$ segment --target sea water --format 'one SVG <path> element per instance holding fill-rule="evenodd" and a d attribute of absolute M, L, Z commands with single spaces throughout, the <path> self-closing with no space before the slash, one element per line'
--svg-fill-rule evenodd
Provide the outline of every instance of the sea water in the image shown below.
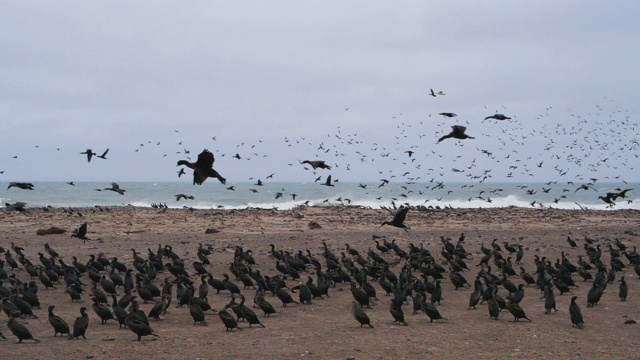
<path fill-rule="evenodd" d="M 118 185 L 127 192 L 123 195 L 105 189 L 111 187 L 110 182 L 79 182 L 72 186 L 64 182 L 34 182 L 34 190 L 25 190 L 14 188 L 0 191 L 0 203 L 26 202 L 28 207 L 54 206 L 61 207 L 126 206 L 148 207 L 154 204 L 165 204 L 170 208 L 181 208 L 185 206 L 200 209 L 223 208 L 227 209 L 260 208 L 290 209 L 303 204 L 318 206 L 329 206 L 348 205 L 375 208 L 397 206 L 408 204 L 412 206 L 466 208 L 528 207 L 541 208 L 574 209 L 586 208 L 596 210 L 621 209 L 640 209 L 640 183 L 596 183 L 590 190 L 579 189 L 580 185 L 567 183 L 546 184 L 542 183 L 442 183 L 433 182 L 401 183 L 336 183 L 331 187 L 318 183 L 264 182 L 262 186 L 248 182 L 223 185 L 211 179 L 202 186 L 195 186 L 188 182 L 123 182 Z M 624 199 L 618 198 L 615 206 L 611 207 L 597 197 L 619 191 L 614 189 L 632 189 Z M 177 193 L 193 196 L 193 200 L 176 200 Z"/>

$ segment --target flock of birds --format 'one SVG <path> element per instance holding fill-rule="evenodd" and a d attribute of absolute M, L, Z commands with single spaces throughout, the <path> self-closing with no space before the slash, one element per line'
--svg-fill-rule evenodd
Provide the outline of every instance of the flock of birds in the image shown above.
<path fill-rule="evenodd" d="M 601 247 L 600 240 L 586 237 L 581 250 L 575 240 L 567 237 L 569 248 L 560 252 L 555 260 L 534 255 L 535 270 L 529 273 L 524 266 L 525 251 L 522 244 L 504 242 L 502 246 L 494 239 L 488 248 L 481 244 L 479 262 L 465 247 L 465 236 L 463 232 L 457 240 L 440 236 L 441 250 L 437 253 L 411 243 L 405 248 L 383 236 L 374 235 L 369 249 L 359 250 L 349 245 L 333 250 L 323 240 L 321 253 L 313 254 L 309 249 L 287 250 L 277 249 L 275 244 L 270 244 L 269 256 L 275 263 L 275 274 L 262 274 L 250 249 L 236 246 L 228 270 L 236 280 L 224 272 L 221 278 L 214 278 L 212 261 L 219 262 L 215 249 L 198 244 L 195 260 L 177 254 L 170 245 L 158 245 L 157 250 L 147 249 L 147 255 L 132 249 L 133 261 L 127 264 L 106 253 L 91 254 L 87 262 L 80 261 L 75 255 L 65 260 L 48 242 L 36 258 L 24 248 L 12 242 L 9 249 L 0 248 L 5 260 L 0 260 L 0 288 L 1 308 L 8 318 L 7 329 L 20 342 L 27 340 L 37 342 L 45 334 L 33 334 L 21 319 L 38 317 L 42 304 L 50 303 L 50 294 L 62 290 L 69 299 L 67 303 L 49 304 L 47 314 L 53 336 L 66 335 L 68 339 L 86 338 L 91 334 L 89 317 L 94 317 L 103 326 L 111 321 L 133 332 L 139 342 L 143 336 L 160 336 L 152 327 L 161 326 L 159 320 L 173 315 L 168 309 L 186 307 L 194 324 L 206 325 L 208 316 L 217 315 L 226 332 L 241 329 L 240 325 L 267 327 L 257 312 L 266 317 L 287 317 L 287 305 L 307 306 L 318 299 L 332 301 L 330 294 L 338 284 L 348 285 L 352 296 L 351 314 L 360 327 L 374 325 L 366 310 L 387 303 L 377 296 L 382 293 L 390 297 L 388 321 L 408 326 L 403 306 L 411 306 L 411 314 L 424 313 L 431 322 L 450 320 L 438 308 L 445 299 L 442 282 L 447 280 L 456 289 L 469 289 L 468 310 L 484 305 L 489 319 L 498 320 L 504 310 L 512 316 L 515 323 L 521 320 L 533 321 L 530 314 L 537 309 L 524 309 L 521 305 L 526 292 L 539 293 L 544 300 L 544 314 L 549 315 L 556 311 L 556 294 L 572 293 L 578 286 L 576 277 L 592 285 L 584 299 L 573 294 L 568 311 L 568 322 L 581 330 L 588 322 L 579 302 L 590 308 L 598 305 L 605 291 L 618 280 L 617 293 L 620 301 L 627 301 L 629 286 L 623 275 L 618 279 L 617 274 L 633 269 L 640 279 L 640 254 L 618 239 L 608 242 L 606 252 Z M 82 305 L 88 297 L 91 303 L 92 316 L 87 306 L 80 306 L 78 318 L 69 322 L 54 313 L 57 307 Z M 381 223 L 408 230 L 404 223 L 409 209 L 404 207 L 392 220 Z M 209 301 L 214 291 L 218 300 L 226 294 L 226 304 L 215 309 Z M 87 223 L 71 235 L 87 241 Z M 569 260 L 567 252 L 580 251 L 576 265 Z M 146 303 L 152 303 L 147 311 L 140 310 Z M 247 298 L 253 298 L 253 306 L 248 305 Z M 0 332 L 0 338 L 6 339 L 6 335 Z M 281 303 L 280 309 L 272 301 Z"/>
<path fill-rule="evenodd" d="M 482 246 L 478 272 L 471 271 L 466 262 L 472 260 L 461 235 L 457 242 L 441 237 L 442 250 L 438 255 L 410 243 L 408 248 L 374 237 L 376 247 L 360 251 L 348 245 L 338 256 L 323 242 L 323 252 L 317 257 L 308 250 L 289 251 L 270 249 L 278 274 L 262 275 L 250 251 L 238 246 L 229 268 L 239 285 L 225 273 L 222 280 L 213 277 L 210 258 L 215 252 L 201 245 L 197 250 L 197 260 L 191 261 L 175 253 L 170 245 L 158 246 L 157 251 L 148 250 L 146 258 L 133 248 L 133 263 L 126 264 L 104 254 L 92 255 L 88 262 L 64 260 L 48 243 L 35 261 L 23 248 L 12 243 L 10 249 L 0 248 L 5 260 L 0 260 L 0 294 L 2 310 L 8 317 L 7 328 L 19 342 L 26 340 L 39 341 L 19 319 L 37 316 L 33 309 L 40 309 L 40 289 L 64 290 L 72 305 L 89 296 L 92 302 L 91 308 L 102 324 L 113 321 L 133 332 L 139 341 L 144 336 L 158 336 L 149 321 L 172 315 L 167 312 L 174 300 L 178 308 L 187 307 L 194 324 L 205 324 L 208 314 L 216 314 L 227 332 L 238 328 L 240 323 L 266 327 L 254 309 L 260 309 L 265 317 L 286 312 L 287 304 L 309 304 L 316 299 L 329 299 L 330 289 L 341 283 L 347 283 L 353 298 L 351 313 L 360 326 L 375 327 L 365 309 L 371 307 L 380 289 L 390 296 L 389 315 L 397 323 L 407 326 L 403 308 L 411 301 L 412 313 L 423 312 L 432 321 L 446 320 L 437 307 L 444 300 L 441 282 L 447 277 L 455 289 L 470 288 L 469 309 L 485 304 L 490 318 L 497 320 L 505 309 L 516 321 L 532 319 L 520 305 L 527 287 L 535 287 L 543 296 L 545 315 L 556 311 L 555 293 L 570 293 L 577 276 L 593 284 L 585 299 L 580 299 L 588 308 L 597 305 L 608 286 L 616 281 L 616 274 L 632 267 L 640 278 L 640 254 L 618 240 L 608 247 L 609 258 L 605 258 L 601 245 L 587 239 L 576 266 L 562 252 L 556 262 L 535 256 L 535 270 L 531 275 L 522 264 L 524 254 L 523 245 L 505 243 L 503 248 L 494 240 L 489 248 Z M 543 128 L 527 134 L 517 132 L 519 123 L 499 112 L 483 119 L 511 123 L 496 136 L 482 133 L 469 136 L 465 125 L 455 124 L 448 133 L 438 132 L 437 145 L 448 139 L 464 140 L 452 145 L 457 147 L 477 138 L 475 150 L 482 160 L 467 150 L 465 156 L 448 154 L 455 173 L 462 173 L 471 181 L 483 182 L 492 178 L 493 166 L 501 161 L 513 161 L 504 177 L 509 178 L 516 169 L 521 169 L 521 175 L 535 177 L 530 163 L 541 169 L 551 159 L 559 178 L 568 174 L 567 166 L 592 172 L 606 171 L 605 179 L 626 182 L 619 176 L 610 176 L 618 166 L 633 170 L 632 163 L 623 159 L 623 153 L 639 157 L 636 124 L 613 117 L 621 111 L 616 110 L 604 121 L 591 122 L 581 118 L 571 129 L 559 124 L 553 129 Z M 343 158 L 345 149 L 369 147 L 370 153 L 355 150 L 360 162 L 370 167 L 376 154 L 382 159 L 391 158 L 409 171 L 387 177 L 405 183 L 401 187 L 408 194 L 427 176 L 443 176 L 446 169 L 423 168 L 418 156 L 439 158 L 445 154 L 407 144 L 410 136 L 425 136 L 408 124 L 398 124 L 397 148 L 390 150 L 376 143 L 366 145 L 356 134 L 342 135 L 339 129 L 317 145 L 315 160 L 298 161 L 313 172 L 340 168 L 350 170 L 351 164 L 318 159 L 333 155 L 336 159 Z M 205 148 L 192 163 L 190 158 L 177 161 L 178 177 L 186 174 L 185 167 L 193 171 L 193 185 L 201 185 L 210 177 L 224 185 L 228 180 L 214 169 L 215 155 Z M 70 339 L 84 338 L 90 332 L 88 307 L 80 307 L 78 317 L 70 323 L 53 313 L 59 304 L 48 306 L 48 318 L 54 334 L 66 335 Z M 539 158 L 534 160 L 532 151 L 519 155 L 516 149 L 530 146 L 523 140 L 539 135 L 545 140 Z M 568 313 L 572 326 L 581 328 L 586 324 L 577 297 L 573 295 Z M 380 224 L 410 230 L 405 222 L 410 206 L 401 206 L 392 220 Z M 228 303 L 216 310 L 208 302 L 210 289 L 229 294 Z M 580 173 L 566 183 L 583 182 L 574 192 L 593 189 L 597 179 Z M 620 189 L 597 197 L 610 206 L 634 189 Z M 574 138 L 562 151 L 550 152 L 558 145 L 554 138 L 563 134 Z M 618 293 L 621 301 L 626 301 L 629 287 L 623 275 L 619 281 Z M 31 182 L 11 182 L 7 189 L 35 190 Z M 86 242 L 88 230 L 85 222 L 71 235 Z M 94 156 L 106 160 L 108 148 L 100 155 L 89 149 L 81 153 L 90 163 Z M 95 189 L 124 195 L 126 191 L 113 181 L 111 187 Z M 594 153 L 617 153 L 617 164 Z M 7 209 L 25 212 L 25 203 L 7 204 Z M 332 188 L 337 181 L 329 174 L 321 184 Z M 516 285 L 510 279 L 519 275 L 514 268 L 519 266 L 521 283 Z M 176 201 L 194 199 L 190 195 L 176 194 Z M 154 303 L 148 312 L 141 311 L 141 303 Z M 446 119 L 458 118 L 456 113 L 441 112 Z M 239 161 L 250 159 L 237 153 L 230 157 Z M 276 298 L 282 303 L 282 311 L 270 303 Z M 445 189 L 442 181 L 426 189 Z M 470 284 L 464 273 L 475 273 Z M 251 296 L 254 302 L 253 309 L 245 303 Z M 292 147 L 294 142 L 285 137 L 286 147 Z M 380 188 L 392 182 L 382 178 Z M 431 90 L 432 97 L 445 95 Z M 477 169 L 480 162 L 487 167 L 483 170 Z M 604 132 L 611 141 L 600 138 Z M 578 246 L 569 238 L 572 249 Z M 624 134 L 624 142 L 615 136 Z M 298 145 L 306 139 L 294 140 Z M 250 297 L 248 288 L 255 289 Z M 408 154 L 400 160 L 398 154 Z M 537 191 L 528 189 L 530 196 Z M 256 186 L 264 183 L 258 178 Z"/>
<path fill-rule="evenodd" d="M 609 108 L 597 105 L 593 111 L 582 115 L 569 111 L 563 114 L 550 107 L 530 122 L 538 125 L 524 124 L 518 117 L 496 112 L 475 123 L 459 120 L 465 116 L 450 112 L 439 112 L 445 122 L 424 121 L 411 121 L 406 113 L 392 117 L 393 131 L 386 131 L 391 137 L 384 139 L 376 137 L 376 141 L 365 140 L 359 133 L 345 133 L 340 126 L 323 138 L 319 133 L 311 137 L 284 138 L 283 148 L 276 150 L 277 144 L 270 143 L 269 148 L 281 154 L 294 153 L 312 160 L 297 161 L 316 175 L 315 182 L 332 188 L 351 171 L 369 177 L 377 172 L 380 178 L 380 187 L 388 189 L 390 201 L 399 202 L 401 197 L 420 196 L 430 201 L 429 191 L 446 190 L 446 194 L 436 196 L 436 200 L 446 200 L 449 195 L 456 193 L 456 187 L 471 189 L 475 182 L 522 180 L 525 184 L 521 186 L 522 194 L 532 198 L 531 207 L 552 207 L 562 201 L 570 201 L 575 187 L 597 191 L 596 181 L 627 183 L 622 174 L 632 173 L 640 153 L 640 148 L 638 127 L 625 112 L 616 106 Z M 262 139 L 254 143 L 238 143 L 235 151 L 225 153 L 216 150 L 218 157 L 228 157 L 225 163 L 226 173 L 249 169 L 264 169 L 263 165 L 254 163 L 271 162 Z M 181 139 L 178 143 L 182 150 L 174 152 L 187 158 L 179 161 L 178 178 L 185 174 L 185 168 L 194 169 L 193 183 L 201 186 L 207 177 L 217 178 L 224 185 L 228 180 L 213 169 L 214 153 L 206 149 L 199 154 L 195 162 L 189 157 L 191 153 Z M 258 176 L 258 172 L 247 180 L 257 182 L 247 190 L 257 194 L 260 186 L 272 179 L 277 181 L 284 163 L 279 161 L 280 168 L 271 163 L 267 176 Z M 633 199 L 624 196 L 627 189 L 621 187 L 615 192 L 610 191 L 594 194 L 593 199 L 599 199 L 613 208 L 620 199 L 630 203 Z M 469 196 L 468 201 L 491 202 L 503 193 L 499 187 L 488 192 L 485 187 L 474 196 Z M 91 149 L 80 152 L 90 163 L 94 157 L 107 160 L 108 148 L 100 155 Z M 147 148 L 143 142 L 135 151 L 163 146 L 164 142 L 148 140 Z M 301 201 L 299 194 L 287 193 L 284 188 L 273 195 L 278 199 L 288 195 Z M 554 194 L 553 201 L 536 199 L 536 194 Z M 546 183 L 540 190 L 526 183 L 530 181 L 542 182 L 541 177 Z M 95 191 L 110 190 L 123 195 L 125 190 L 115 186 Z M 443 96 L 444 92 L 431 89 L 430 96 Z M 463 185 L 445 183 L 445 178 L 464 183 Z M 433 142 L 427 140 L 435 128 L 436 137 Z M 229 185 L 228 191 L 236 191 L 237 185 Z M 10 187 L 29 183 L 12 182 Z M 363 185 L 355 190 L 368 192 Z M 347 112 L 354 114 L 355 108 L 346 108 Z M 170 154 L 164 148 L 162 158 Z M 320 171 L 335 172 L 323 176 Z M 294 162 L 287 162 L 285 166 L 294 166 Z M 181 196 L 176 200 L 190 200 Z M 564 119 L 554 123 L 553 118 Z M 458 123 L 450 125 L 451 119 Z"/>

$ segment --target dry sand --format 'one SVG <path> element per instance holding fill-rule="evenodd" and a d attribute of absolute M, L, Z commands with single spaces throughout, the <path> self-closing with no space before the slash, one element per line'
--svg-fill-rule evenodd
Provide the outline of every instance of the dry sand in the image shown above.
<path fill-rule="evenodd" d="M 5 325 L 7 319 L 3 313 L 0 328 L 9 341 L 0 341 L 3 357 L 14 359 L 133 359 L 259 358 L 361 359 L 474 358 L 637 358 L 640 339 L 640 325 L 623 325 L 629 318 L 640 322 L 640 281 L 631 267 L 624 274 L 630 286 L 628 302 L 618 300 L 619 272 L 615 283 L 608 286 L 598 306 L 586 308 L 586 294 L 591 285 L 574 276 L 580 287 L 572 290 L 577 296 L 586 324 L 583 330 L 572 328 L 568 312 L 571 294 L 556 295 L 558 312 L 546 316 L 540 293 L 533 286 L 527 287 L 522 307 L 533 321 L 514 323 L 511 315 L 503 310 L 498 321 L 490 320 L 486 305 L 479 305 L 477 310 L 467 310 L 470 289 L 455 290 L 447 278 L 442 281 L 444 299 L 438 309 L 450 321 L 429 323 L 427 316 L 421 313 L 412 316 L 411 303 L 403 307 L 409 327 L 395 325 L 389 312 L 390 298 L 375 284 L 379 298 L 367 312 L 375 328 L 360 328 L 350 313 L 351 293 L 344 283 L 330 289 L 330 299 L 315 300 L 311 305 L 290 305 L 284 308 L 276 297 L 266 296 L 279 312 L 267 319 L 256 309 L 266 328 L 249 328 L 241 322 L 242 331 L 226 332 L 217 315 L 207 315 L 207 326 L 194 326 L 187 308 L 175 308 L 176 300 L 162 321 L 151 320 L 151 327 L 161 336 L 137 342 L 133 333 L 111 321 L 103 326 L 91 308 L 88 295 L 79 303 L 72 304 L 62 285 L 52 291 L 41 286 L 38 294 L 43 308 L 34 310 L 40 318 L 21 320 L 42 343 L 18 344 Z M 616 237 L 631 248 L 640 242 L 640 211 L 578 211 L 522 209 L 518 208 L 426 211 L 410 211 L 405 222 L 412 228 L 408 231 L 378 224 L 393 217 L 388 211 L 340 207 L 324 208 L 300 208 L 289 211 L 261 210 L 169 210 L 163 213 L 155 209 L 125 207 L 106 212 L 79 209 L 84 216 L 68 215 L 59 209 L 49 213 L 35 209 L 29 217 L 18 213 L 0 213 L 0 245 L 9 250 L 11 242 L 25 248 L 25 254 L 34 264 L 39 264 L 38 252 L 44 252 L 44 244 L 49 243 L 68 264 L 74 254 L 84 263 L 92 253 L 104 252 L 131 266 L 132 247 L 146 255 L 147 249 L 168 244 L 185 260 L 190 273 L 199 242 L 216 250 L 209 258 L 213 265 L 210 270 L 217 279 L 228 270 L 236 244 L 251 250 L 263 275 L 276 275 L 275 260 L 270 257 L 268 244 L 293 251 L 309 249 L 320 259 L 323 240 L 338 256 L 347 243 L 362 252 L 375 245 L 371 236 L 375 234 L 393 239 L 405 250 L 411 243 L 424 245 L 438 261 L 442 261 L 440 235 L 457 239 L 462 231 L 467 236 L 463 246 L 475 256 L 466 262 L 471 269 L 463 274 L 471 284 L 478 270 L 481 242 L 488 246 L 492 239 L 525 244 L 524 266 L 530 274 L 534 272 L 533 255 L 545 256 L 555 262 L 563 249 L 574 265 L 583 248 L 570 249 L 565 238 L 570 235 L 582 247 L 584 235 L 596 240 L 604 247 Z M 54 337 L 46 315 L 50 304 L 56 305 L 56 312 L 71 324 L 82 306 L 89 307 L 90 323 L 86 340 L 69 340 Z M 71 231 L 85 221 L 89 223 L 88 236 L 93 239 L 85 244 L 69 234 L 37 236 L 35 230 L 55 226 Z M 231 300 L 228 293 L 217 294 L 210 290 L 209 301 L 218 310 Z M 21 266 L 15 273 L 23 282 L 30 279 Z M 249 305 L 253 305 L 254 290 L 245 290 Z M 310 229 L 308 224 L 313 221 L 321 225 L 320 229 Z M 141 308 L 147 313 L 153 304 L 142 304 Z M 207 228 L 217 229 L 218 233 L 204 234 Z M 157 284 L 170 274 L 160 273 Z M 605 251 L 602 257 L 608 265 L 609 254 Z M 522 282 L 519 277 L 511 277 L 515 284 Z M 398 274 L 401 264 L 391 269 Z"/>

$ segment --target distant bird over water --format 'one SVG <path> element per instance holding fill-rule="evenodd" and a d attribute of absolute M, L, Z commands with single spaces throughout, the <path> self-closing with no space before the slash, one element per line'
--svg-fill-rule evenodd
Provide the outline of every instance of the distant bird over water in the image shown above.
<path fill-rule="evenodd" d="M 115 192 L 121 195 L 124 195 L 124 193 L 126 190 L 120 188 L 120 187 L 117 183 L 113 182 L 111 183 L 112 187 L 110 188 L 105 188 L 104 190 L 114 191 Z"/>
<path fill-rule="evenodd" d="M 204 149 L 203 152 L 198 155 L 198 160 L 194 163 L 183 160 L 178 161 L 177 166 L 183 165 L 188 167 L 194 170 L 193 175 L 193 184 L 202 185 L 208 177 L 214 177 L 218 179 L 222 184 L 226 184 L 226 179 L 223 177 L 215 170 L 212 167 L 215 160 L 213 153 L 206 149 Z"/>
<path fill-rule="evenodd" d="M 439 143 L 444 140 L 450 138 L 454 138 L 462 140 L 467 139 L 473 139 L 475 138 L 470 136 L 466 134 L 465 135 L 466 128 L 465 126 L 457 125 L 453 125 L 452 127 L 452 131 L 448 134 L 443 136 L 439 139 L 437 143 Z"/>
<path fill-rule="evenodd" d="M 11 182 L 7 188 L 7 190 L 11 188 L 12 187 L 16 187 L 20 189 L 27 190 L 34 190 L 34 185 L 31 183 L 15 182 Z"/>
<path fill-rule="evenodd" d="M 332 182 L 332 178 L 331 175 L 329 175 L 326 180 L 325 183 L 321 184 L 327 186 L 332 187 L 334 186 Z"/>
<path fill-rule="evenodd" d="M 177 201 L 179 201 L 181 199 L 189 200 L 193 200 L 195 196 L 182 194 L 177 194 L 176 196 L 175 194 L 176 200 Z"/>

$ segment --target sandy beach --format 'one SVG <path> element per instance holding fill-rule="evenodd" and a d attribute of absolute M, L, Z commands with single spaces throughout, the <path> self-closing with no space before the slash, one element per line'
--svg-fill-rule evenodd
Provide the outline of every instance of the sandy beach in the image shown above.
<path fill-rule="evenodd" d="M 172 304 L 160 322 L 150 318 L 150 325 L 160 337 L 146 337 L 138 343 L 135 335 L 112 320 L 103 326 L 91 307 L 89 284 L 80 302 L 72 304 L 63 282 L 46 291 L 36 277 L 41 308 L 33 310 L 38 319 L 20 319 L 41 342 L 18 344 L 6 325 L 8 317 L 2 313 L 0 330 L 9 340 L 0 342 L 4 355 L 13 359 L 93 359 L 258 358 L 363 359 L 472 358 L 638 358 L 636 350 L 640 344 L 640 324 L 624 324 L 629 320 L 640 321 L 640 280 L 624 255 L 620 258 L 627 266 L 606 289 L 598 305 L 592 308 L 586 307 L 586 295 L 592 285 L 574 273 L 572 277 L 578 286 L 571 288 L 584 315 L 585 329 L 572 328 L 568 310 L 571 294 L 555 294 L 558 311 L 546 316 L 541 292 L 533 286 L 527 286 L 521 306 L 532 321 L 514 322 L 510 313 L 503 309 L 498 321 L 490 319 L 486 304 L 479 304 L 475 310 L 467 310 L 472 289 L 455 290 L 447 275 L 442 279 L 443 299 L 437 308 L 448 321 L 432 322 L 424 313 L 412 314 L 411 298 L 403 308 L 408 327 L 394 323 L 389 311 L 391 296 L 387 296 L 375 280 L 370 280 L 377 292 L 377 298 L 366 312 L 375 328 L 361 327 L 350 313 L 353 297 L 347 284 L 340 283 L 329 289 L 329 298 L 315 299 L 312 304 L 293 304 L 283 307 L 279 299 L 267 292 L 266 298 L 278 312 L 266 318 L 259 309 L 254 309 L 266 327 L 251 327 L 240 321 L 241 331 L 227 332 L 217 315 L 207 311 L 206 326 L 194 325 L 187 307 L 176 308 L 175 289 Z M 104 253 L 107 258 L 115 257 L 132 269 L 132 248 L 146 258 L 148 249 L 155 252 L 159 245 L 170 245 L 182 259 L 196 286 L 201 283 L 191 264 L 196 261 L 199 244 L 212 248 L 209 271 L 216 279 L 228 272 L 236 246 L 252 250 L 257 269 L 264 275 L 278 275 L 269 245 L 295 253 L 308 250 L 324 265 L 323 242 L 340 258 L 346 244 L 364 254 L 375 247 L 374 235 L 393 241 L 407 252 L 410 244 L 428 249 L 439 265 L 443 263 L 441 236 L 450 237 L 454 245 L 462 232 L 466 236 L 462 246 L 472 255 L 465 261 L 470 269 L 461 273 L 471 285 L 480 269 L 481 245 L 488 246 L 494 238 L 499 243 L 522 244 L 524 251 L 523 266 L 529 274 L 535 273 L 534 256 L 545 257 L 554 264 L 563 252 L 573 264 L 577 264 L 587 237 L 602 248 L 602 262 L 609 267 L 609 248 L 618 238 L 631 252 L 640 242 L 640 210 L 584 211 L 512 208 L 492 209 L 409 211 L 405 223 L 411 227 L 409 231 L 380 224 L 393 218 L 393 212 L 349 207 L 301 207 L 286 211 L 254 209 L 238 210 L 168 210 L 128 207 L 110 207 L 108 212 L 94 208 L 81 208 L 71 215 L 59 208 L 48 212 L 32 208 L 30 214 L 0 212 L 0 245 L 17 259 L 11 248 L 11 243 L 24 248 L 25 258 L 40 266 L 39 254 L 47 242 L 68 265 L 74 255 L 85 264 L 91 254 Z M 90 320 L 86 341 L 55 337 L 47 319 L 48 305 L 56 305 L 56 313 L 72 325 L 82 306 L 87 306 Z M 232 299 L 228 291 L 217 294 L 210 288 L 208 301 L 214 309 L 221 309 Z M 397 275 L 406 261 L 391 253 L 381 255 L 393 265 L 389 269 Z M 629 297 L 625 303 L 618 298 L 619 280 L 623 274 L 629 285 Z M 83 222 L 88 222 L 87 242 L 69 236 Z M 5 264 L 5 270 L 25 283 L 31 280 L 22 265 L 13 271 Z M 67 230 L 65 234 L 37 236 L 35 231 L 54 226 Z M 165 278 L 175 278 L 166 271 L 158 274 L 155 284 L 161 287 Z M 241 290 L 253 307 L 254 289 Z M 579 248 L 571 248 L 566 240 L 568 236 L 577 241 Z M 524 282 L 518 275 L 508 278 L 516 285 Z M 317 278 L 311 268 L 301 279 Z M 146 314 L 154 304 L 141 304 Z M 287 278 L 288 287 L 299 283 Z M 506 297 L 507 291 L 501 287 L 499 293 Z M 85 274 L 81 281 L 91 284 Z"/>

